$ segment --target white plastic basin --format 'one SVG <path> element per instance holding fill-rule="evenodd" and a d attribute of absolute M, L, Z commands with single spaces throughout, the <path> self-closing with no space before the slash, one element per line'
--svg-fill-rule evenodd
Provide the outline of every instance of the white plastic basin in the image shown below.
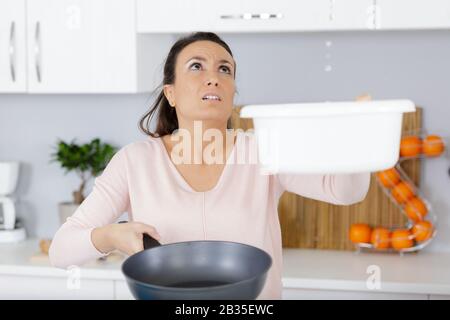
<path fill-rule="evenodd" d="M 259 162 L 264 170 L 271 173 L 350 173 L 378 171 L 393 167 L 398 162 L 402 123 L 402 113 L 415 111 L 415 104 L 409 100 L 373 100 L 367 101 L 280 104 L 262 105 L 247 105 L 242 108 L 240 114 L 241 118 L 253 118 L 255 134 L 257 139 Z"/>

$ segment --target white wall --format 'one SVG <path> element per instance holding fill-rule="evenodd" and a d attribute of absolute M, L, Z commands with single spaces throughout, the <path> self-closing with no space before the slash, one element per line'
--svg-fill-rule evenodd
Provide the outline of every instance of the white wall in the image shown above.
<path fill-rule="evenodd" d="M 232 49 L 238 64 L 236 104 L 257 103 L 279 103 L 336 100 L 350 100 L 361 93 L 370 92 L 375 99 L 408 98 L 424 108 L 424 126 L 429 132 L 450 137 L 450 92 L 448 88 L 450 71 L 450 31 L 422 31 L 418 32 L 362 32 L 287 34 L 221 35 Z M 81 141 L 98 137 L 121 146 L 136 140 L 146 138 L 138 131 L 137 122 L 153 101 L 145 94 L 135 95 L 0 95 L 0 160 L 13 159 L 22 161 L 24 165 L 18 191 L 21 201 L 19 208 L 30 234 L 51 237 L 58 227 L 57 203 L 66 200 L 70 200 L 72 190 L 78 186 L 78 180 L 74 174 L 65 176 L 56 163 L 49 164 L 49 156 L 57 137 L 70 140 L 75 137 Z M 429 249 L 436 251 L 450 251 L 450 179 L 447 173 L 450 161 L 441 157 L 424 161 L 422 187 L 438 216 L 438 236 Z"/>

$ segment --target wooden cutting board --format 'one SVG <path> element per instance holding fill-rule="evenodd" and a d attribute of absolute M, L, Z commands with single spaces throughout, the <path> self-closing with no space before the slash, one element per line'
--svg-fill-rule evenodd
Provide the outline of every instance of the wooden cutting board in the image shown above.
<path fill-rule="evenodd" d="M 340 206 L 310 199 L 287 192 L 281 196 L 278 208 L 282 233 L 282 239 L 283 247 L 290 248 L 313 248 L 320 249 L 353 250 L 354 247 L 348 238 L 348 231 L 351 224 L 359 222 L 377 226 L 404 226 L 407 220 L 401 212 L 384 193 L 378 184 L 374 173 L 372 173 L 370 187 L 365 200 L 357 204 L 348 206 Z M 417 130 L 420 130 L 422 121 L 422 108 L 417 107 L 416 112 L 403 114 L 403 121 L 402 130 L 403 134 Z M 411 159 L 402 163 L 402 167 L 414 182 L 416 186 L 420 186 L 420 159 Z M 233 108 L 232 119 L 233 129 L 241 128 L 245 130 L 253 128 L 253 119 L 244 119 L 239 117 L 239 112 L 242 106 Z M 379 129 L 382 130 L 382 124 Z"/>

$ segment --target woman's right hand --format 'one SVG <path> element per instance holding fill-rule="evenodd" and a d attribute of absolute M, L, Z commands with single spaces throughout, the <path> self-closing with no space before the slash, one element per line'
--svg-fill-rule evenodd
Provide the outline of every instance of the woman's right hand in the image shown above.
<path fill-rule="evenodd" d="M 126 223 L 116 223 L 93 229 L 91 236 L 93 244 L 100 252 L 107 253 L 114 250 L 118 250 L 128 255 L 132 255 L 143 250 L 144 250 L 143 243 L 143 234 L 145 233 L 157 240 L 161 238 L 155 227 L 139 222 L 130 222 Z"/>

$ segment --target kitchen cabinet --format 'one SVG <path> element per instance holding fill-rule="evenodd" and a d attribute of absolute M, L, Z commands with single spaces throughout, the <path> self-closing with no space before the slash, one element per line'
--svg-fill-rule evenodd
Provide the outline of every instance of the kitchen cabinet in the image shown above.
<path fill-rule="evenodd" d="M 104 93 L 148 91 L 156 84 L 151 77 L 156 70 L 151 68 L 138 68 L 139 48 L 139 41 L 144 39 L 137 38 L 135 30 L 135 7 L 133 1 L 125 0 L 35 0 L 27 2 L 28 68 L 29 72 L 28 87 L 30 93 Z M 164 47 L 164 43 L 155 43 L 154 45 Z M 149 72 L 140 76 L 138 72 Z M 155 65 L 162 60 L 155 60 Z M 150 61 L 144 65 L 149 66 Z M 147 58 L 152 59 L 151 54 Z"/>
<path fill-rule="evenodd" d="M 2 0 L 0 3 L 0 92 L 13 93 L 26 92 L 26 63 L 25 18 L 25 0 Z"/>
<path fill-rule="evenodd" d="M 114 299 L 114 282 L 109 280 L 87 279 L 81 279 L 79 287 L 74 283 L 71 285 L 66 277 L 47 277 L 4 275 L 0 275 L 0 300 L 13 299 L 47 299 L 51 300 L 82 299 L 88 299 L 92 300 L 103 299 Z"/>
<path fill-rule="evenodd" d="M 418 294 L 396 293 L 374 292 L 347 291 L 339 290 L 322 290 L 306 289 L 284 288 L 282 294 L 282 300 L 317 300 L 315 299 L 323 300 L 428 300 L 429 296 L 426 294 Z"/>
<path fill-rule="evenodd" d="M 58 300 L 75 299 L 98 300 L 134 300 L 134 298 L 129 290 L 125 280 L 99 279 L 89 279 L 81 278 L 79 286 L 68 287 L 68 277 L 9 275 L 0 275 L 0 299 L 41 299 Z M 311 300 L 315 299 L 334 300 L 376 300 L 380 299 L 395 300 L 450 300 L 450 296 L 448 295 L 398 293 L 336 290 L 312 289 L 291 288 L 285 287 L 282 292 L 282 300 Z M 34 290 L 34 288 L 39 288 L 39 290 Z"/>
<path fill-rule="evenodd" d="M 282 299 L 450 299 L 450 275 L 448 271 L 450 264 L 450 254 L 443 252 L 430 252 L 424 251 L 419 254 L 407 255 L 403 257 L 387 254 L 356 254 L 346 251 L 293 249 L 283 248 Z M 51 267 L 48 257 L 40 252 L 39 239 L 31 238 L 22 242 L 13 244 L 0 244 L 0 299 L 111 299 L 124 300 L 133 299 L 121 269 L 123 260 L 115 254 L 105 261 L 101 260 L 92 261 L 78 269 L 70 267 L 65 269 Z M 381 277 L 382 285 L 380 289 L 368 290 L 367 285 L 367 266 L 377 264 L 382 271 Z M 427 270 L 418 274 L 418 270 Z"/>
<path fill-rule="evenodd" d="M 133 83 L 133 61 L 132 56 L 134 51 L 126 48 L 134 48 L 133 10 L 133 6 L 129 5 L 127 1 L 115 0 L 106 5 L 106 1 L 92 0 L 81 0 L 76 1 L 68 0 L 35 0 L 28 1 L 27 16 L 29 87 L 29 92 L 35 93 L 48 92 L 56 93 L 65 92 L 115 91 L 121 87 L 125 89 L 128 85 Z"/>
<path fill-rule="evenodd" d="M 208 14 L 208 10 L 216 6 L 222 5 L 223 2 L 200 0 L 150 0 L 136 0 L 137 31 L 143 33 L 173 33 L 199 31 L 209 31 L 214 17 Z"/>
<path fill-rule="evenodd" d="M 373 0 L 317 0 L 303 1 L 281 0 L 276 1 L 268 0 L 231 0 L 220 2 L 213 2 L 206 0 L 194 0 L 189 2 L 181 0 L 159 0 L 155 1 L 137 0 L 137 31 L 143 33 L 153 32 L 172 33 L 182 33 L 203 30 L 218 32 L 283 32 L 306 31 L 335 30 L 360 30 L 373 28 L 374 20 L 372 12 Z"/>
<path fill-rule="evenodd" d="M 326 0 L 328 8 L 326 12 L 326 16 L 327 22 L 325 27 L 329 30 L 368 30 L 375 29 L 377 16 L 376 7 L 374 0 Z"/>
<path fill-rule="evenodd" d="M 136 30 L 136 10 L 135 1 L 125 0 L 7 0 L 0 3 L 0 92 L 55 93 L 130 93 L 151 91 L 162 81 L 162 70 L 161 65 L 173 40 L 172 35 L 137 35 Z"/>
<path fill-rule="evenodd" d="M 115 280 L 114 283 L 114 296 L 116 300 L 134 300 L 134 298 L 130 291 L 126 282 L 127 281 Z"/>
<path fill-rule="evenodd" d="M 429 295 L 429 300 L 450 300 L 450 295 L 441 295 L 431 294 L 433 295 Z"/>
<path fill-rule="evenodd" d="M 377 16 L 377 29 L 385 30 L 406 29 L 433 29 L 450 28 L 450 1 L 446 0 L 376 0 L 378 13 Z"/>
<path fill-rule="evenodd" d="M 331 0 L 297 1 L 283 0 L 279 1 L 263 0 L 247 0 L 245 1 L 233 0 L 226 3 L 228 7 L 222 6 L 217 6 L 215 14 L 216 18 L 212 27 L 217 31 L 234 32 L 238 32 L 243 29 L 249 32 L 273 32 L 308 31 L 347 30 L 360 30 L 367 29 L 373 23 L 373 19 L 367 9 L 373 3 L 369 0 Z"/>

